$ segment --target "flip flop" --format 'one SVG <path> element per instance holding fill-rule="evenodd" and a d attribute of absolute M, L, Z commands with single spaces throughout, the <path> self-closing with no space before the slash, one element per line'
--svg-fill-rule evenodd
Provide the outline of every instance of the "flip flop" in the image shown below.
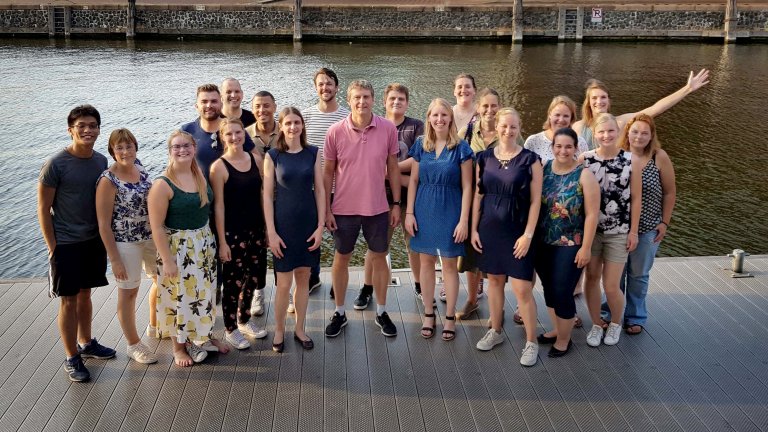
<path fill-rule="evenodd" d="M 625 332 L 629 335 L 637 335 L 642 333 L 644 328 L 642 325 L 636 324 L 632 324 L 634 325 L 629 325 L 625 328 Z"/>

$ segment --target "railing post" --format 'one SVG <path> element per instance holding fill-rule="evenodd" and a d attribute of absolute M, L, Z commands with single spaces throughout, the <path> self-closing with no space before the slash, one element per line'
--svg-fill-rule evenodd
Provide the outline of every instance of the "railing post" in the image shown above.
<path fill-rule="evenodd" d="M 301 18 L 302 0 L 295 0 L 294 7 L 294 30 L 293 41 L 302 41 L 302 27 Z"/>
<path fill-rule="evenodd" d="M 54 38 L 56 33 L 55 22 L 55 10 L 54 6 L 47 6 L 48 29 L 49 35 L 50 38 Z"/>
<path fill-rule="evenodd" d="M 133 39 L 136 34 L 135 29 L 136 19 L 135 21 L 136 9 L 136 0 L 128 0 L 127 14 L 126 31 L 126 39 Z"/>
<path fill-rule="evenodd" d="M 731 43 L 735 42 L 737 38 L 736 31 L 736 27 L 738 19 L 738 14 L 736 4 L 736 0 L 726 0 L 726 5 L 724 25 L 724 34 L 726 43 Z"/>
<path fill-rule="evenodd" d="M 522 43 L 523 39 L 523 9 L 522 0 L 515 0 L 513 4 L 513 26 L 512 43 Z"/>

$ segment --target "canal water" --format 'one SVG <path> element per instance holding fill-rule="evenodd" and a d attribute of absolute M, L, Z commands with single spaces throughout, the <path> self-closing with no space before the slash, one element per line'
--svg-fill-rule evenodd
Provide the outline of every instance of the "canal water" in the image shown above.
<path fill-rule="evenodd" d="M 329 66 L 339 74 L 343 88 L 351 79 L 364 78 L 373 82 L 378 93 L 390 82 L 404 82 L 411 90 L 411 116 L 423 118 L 430 99 L 440 96 L 452 100 L 452 77 L 462 72 L 474 74 L 480 87 L 496 87 L 506 104 L 522 112 L 524 136 L 539 132 L 552 96 L 563 93 L 581 103 L 584 82 L 593 76 L 604 81 L 611 90 L 614 114 L 638 111 L 683 86 L 689 70 L 711 69 L 711 83 L 657 119 L 662 144 L 671 156 L 677 170 L 677 204 L 669 233 L 660 250 L 662 256 L 723 255 L 737 246 L 753 254 L 768 252 L 765 205 L 768 200 L 765 112 L 768 99 L 768 44 L 729 45 L 674 42 L 528 43 L 521 46 L 490 42 L 467 43 L 323 42 L 298 44 L 244 41 L 212 42 L 181 40 L 136 42 L 97 40 L 0 39 L 0 89 L 4 118 L 0 130 L 0 279 L 46 275 L 46 251 L 36 219 L 36 186 L 39 169 L 47 157 L 68 144 L 66 117 L 72 106 L 88 102 L 98 107 L 104 120 L 97 150 L 105 154 L 108 132 L 121 126 L 131 129 L 140 141 L 139 157 L 155 176 L 166 163 L 165 141 L 172 130 L 196 117 L 193 106 L 196 86 L 231 76 L 240 78 L 247 98 L 260 89 L 274 93 L 279 106 L 308 107 L 316 102 L 311 76 L 318 67 Z M 400 234 L 393 244 L 393 267 L 408 267 Z M 325 242 L 322 265 L 330 265 L 330 242 Z M 381 94 L 376 93 L 378 109 L 382 113 Z M 362 263 L 358 252 L 355 263 Z"/>

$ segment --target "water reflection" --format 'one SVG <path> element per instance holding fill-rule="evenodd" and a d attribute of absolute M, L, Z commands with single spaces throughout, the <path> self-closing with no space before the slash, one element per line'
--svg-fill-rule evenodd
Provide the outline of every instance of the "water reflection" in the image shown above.
<path fill-rule="evenodd" d="M 37 176 L 44 159 L 68 143 L 65 116 L 74 105 L 89 101 L 103 113 L 104 124 L 97 148 L 106 154 L 106 138 L 113 128 L 130 127 L 141 144 L 139 156 L 156 176 L 166 163 L 165 140 L 172 130 L 195 117 L 194 94 L 197 85 L 231 76 L 240 77 L 247 99 L 257 90 L 270 89 L 280 106 L 293 105 L 304 108 L 316 102 L 311 76 L 318 67 L 328 66 L 336 70 L 342 81 L 342 100 L 346 83 L 355 78 L 368 78 L 377 90 L 376 112 L 383 113 L 380 91 L 392 80 L 411 87 L 411 115 L 422 118 L 432 97 L 452 98 L 452 78 L 463 71 L 474 74 L 480 87 L 496 87 L 505 102 L 521 111 L 524 135 L 538 132 L 551 97 L 564 93 L 580 103 L 585 80 L 594 76 L 604 81 L 611 90 L 614 113 L 632 112 L 648 106 L 684 85 L 689 70 L 712 68 L 711 84 L 657 119 L 662 143 L 671 156 L 678 171 L 678 203 L 669 237 L 661 247 L 661 255 L 700 255 L 723 254 L 737 246 L 753 253 L 767 253 L 764 203 L 768 201 L 765 169 L 767 158 L 761 133 L 763 104 L 768 98 L 768 46 L 752 44 L 651 43 L 645 42 L 593 43 L 529 43 L 518 45 L 485 42 L 461 43 L 313 43 L 185 40 L 161 41 L 12 39 L 0 40 L 0 85 L 9 115 L 0 126 L 0 195 L 0 278 L 43 275 L 46 268 L 44 247 L 35 216 L 35 192 Z M 407 266 L 406 257 L 399 248 L 393 256 L 395 266 Z M 329 264 L 330 250 L 325 249 L 323 265 Z"/>

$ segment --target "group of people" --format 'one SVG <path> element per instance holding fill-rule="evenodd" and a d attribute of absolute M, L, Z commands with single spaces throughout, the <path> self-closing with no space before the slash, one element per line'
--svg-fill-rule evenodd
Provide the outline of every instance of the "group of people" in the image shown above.
<path fill-rule="evenodd" d="M 99 112 L 89 104 L 76 107 L 67 118 L 71 144 L 51 157 L 41 169 L 38 190 L 38 216 L 49 254 L 51 295 L 61 297 L 58 323 L 66 355 L 65 369 L 73 382 L 90 379 L 83 357 L 112 358 L 116 351 L 91 338 L 91 288 L 107 285 L 106 270 L 108 257 L 119 289 L 117 312 L 131 358 L 144 364 L 158 361 L 136 330 L 135 304 L 143 270 L 151 279 L 149 337 L 173 339 L 175 364 L 185 367 L 205 360 L 209 353 L 249 348 L 249 338 L 265 338 L 268 332 L 251 317 L 264 313 L 268 250 L 272 253 L 275 276 L 273 351 L 286 349 L 286 313 L 296 313 L 292 337 L 303 350 L 315 346 L 304 327 L 309 293 L 321 285 L 319 277 L 320 246 L 325 228 L 333 233 L 334 248 L 331 295 L 336 305 L 324 335 L 338 337 L 347 323 L 345 304 L 350 258 L 361 231 L 367 246 L 364 283 L 352 306 L 362 311 L 376 300 L 376 324 L 385 336 L 396 336 L 397 328 L 387 312 L 388 254 L 394 228 L 403 226 L 416 292 L 425 307 L 420 336 L 431 339 L 436 332 L 435 268 L 439 260 L 444 283 L 439 298 L 446 302 L 441 338 L 448 342 L 456 337 L 456 320 L 475 314 L 488 279 L 489 329 L 476 348 L 487 351 L 503 342 L 504 290 L 509 278 L 518 304 L 514 319 L 525 325 L 526 343 L 519 362 L 529 367 L 537 362 L 539 344 L 550 344 L 549 357 L 563 357 L 572 346 L 571 333 L 577 322 L 574 294 L 583 287 L 592 324 L 586 340 L 590 346 L 617 344 L 623 327 L 629 335 L 641 333 L 647 316 L 645 298 L 654 255 L 670 224 L 675 201 L 674 171 L 669 156 L 661 149 L 653 118 L 708 82 L 708 71 L 691 74 L 684 87 L 641 112 L 612 116 L 607 88 L 596 80 L 589 81 L 579 122 L 574 101 L 563 95 L 553 98 L 541 132 L 522 140 L 520 113 L 502 105 L 498 91 L 478 88 L 472 75 L 460 74 L 454 81 L 455 106 L 440 97 L 431 101 L 424 122 L 407 116 L 409 89 L 395 82 L 384 89 L 385 118 L 373 114 L 374 88 L 367 80 L 354 80 L 346 90 L 348 110 L 336 101 L 340 81 L 332 69 L 320 68 L 313 77 L 319 103 L 303 111 L 287 106 L 278 112 L 273 94 L 261 90 L 251 99 L 252 112 L 242 108 L 243 92 L 237 79 L 199 86 L 196 97 L 197 119 L 174 131 L 167 140 L 168 163 L 162 175 L 152 181 L 137 155 L 139 142 L 127 128 L 111 132 L 107 145 L 114 164 L 93 149 L 102 125 Z M 553 327 L 537 336 L 533 286 L 538 274 Z M 224 342 L 213 337 L 217 298 L 221 301 L 225 332 Z M 459 271 L 467 274 L 468 299 L 458 312 Z M 606 301 L 601 305 L 602 284 Z"/>

